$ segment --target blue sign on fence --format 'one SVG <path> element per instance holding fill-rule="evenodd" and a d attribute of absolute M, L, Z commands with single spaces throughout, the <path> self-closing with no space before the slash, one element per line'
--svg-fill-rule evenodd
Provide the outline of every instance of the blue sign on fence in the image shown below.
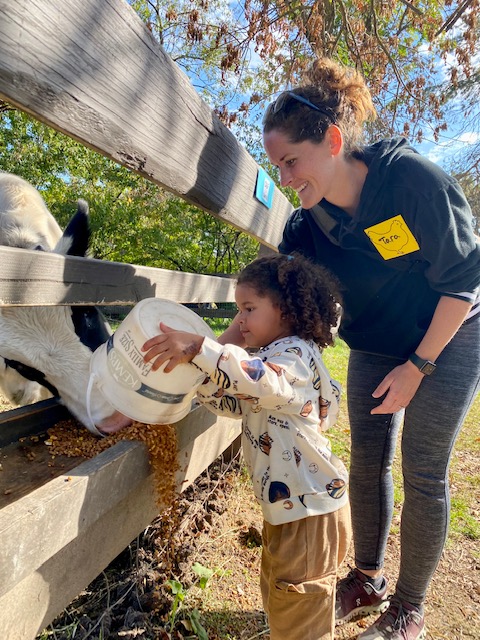
<path fill-rule="evenodd" d="M 270 210 L 273 200 L 274 186 L 275 188 L 274 182 L 266 172 L 263 168 L 259 168 L 257 173 L 257 177 L 255 193 L 255 197 Z"/>

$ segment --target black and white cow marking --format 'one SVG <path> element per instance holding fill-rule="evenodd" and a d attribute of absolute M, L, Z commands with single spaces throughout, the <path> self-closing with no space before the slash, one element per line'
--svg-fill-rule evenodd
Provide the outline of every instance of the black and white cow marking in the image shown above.
<path fill-rule="evenodd" d="M 61 400 L 76 418 L 92 431 L 97 432 L 97 427 L 106 432 L 115 431 L 131 423 L 130 419 L 117 412 L 94 387 L 90 393 L 90 408 L 86 408 L 90 361 L 93 350 L 108 339 L 111 331 L 101 313 L 94 307 L 78 307 L 50 306 L 46 307 L 0 307 L 0 384 L 9 399 L 18 404 L 27 404 L 46 396 L 40 385 L 27 379 L 12 368 L 18 362 L 23 374 L 46 382 L 51 391 L 56 389 Z M 0 173 L 0 244 L 30 249 L 49 250 L 66 255 L 86 255 L 90 234 L 88 206 L 84 201 L 78 201 L 78 209 L 63 234 L 37 191 L 28 182 L 12 174 Z"/>

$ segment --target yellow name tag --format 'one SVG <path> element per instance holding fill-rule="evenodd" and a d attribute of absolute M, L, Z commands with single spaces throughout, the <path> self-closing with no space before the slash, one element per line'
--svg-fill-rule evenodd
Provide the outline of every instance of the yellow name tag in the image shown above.
<path fill-rule="evenodd" d="M 399 215 L 370 227 L 364 230 L 376 249 L 385 260 L 387 260 L 417 251 L 420 248 L 415 238 L 401 215 Z"/>

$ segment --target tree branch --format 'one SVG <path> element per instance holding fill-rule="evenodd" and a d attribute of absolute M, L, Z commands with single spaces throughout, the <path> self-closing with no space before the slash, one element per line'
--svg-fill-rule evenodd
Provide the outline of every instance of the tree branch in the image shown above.
<path fill-rule="evenodd" d="M 345 27 L 345 39 L 347 43 L 349 34 L 355 51 L 355 56 L 358 60 L 363 73 L 362 58 L 357 45 L 355 35 L 351 26 L 343 0 L 337 0 L 340 10 L 342 17 L 342 21 Z"/>
<path fill-rule="evenodd" d="M 400 0 L 404 5 L 415 13 L 420 16 L 424 16 L 424 12 L 416 7 L 410 2 L 407 0 Z"/>
<path fill-rule="evenodd" d="M 445 32 L 451 29 L 472 2 L 472 0 L 465 0 L 445 21 L 435 34 L 435 37 L 439 36 L 444 30 Z"/>
<path fill-rule="evenodd" d="M 377 17 L 374 4 L 375 0 L 370 0 L 371 9 L 372 17 L 373 31 L 376 39 L 380 47 L 392 66 L 393 71 L 399 83 L 413 100 L 417 102 L 422 102 L 419 97 L 415 96 L 407 87 L 399 70 L 395 61 L 390 52 L 385 45 L 382 40 L 378 32 L 377 23 Z"/>

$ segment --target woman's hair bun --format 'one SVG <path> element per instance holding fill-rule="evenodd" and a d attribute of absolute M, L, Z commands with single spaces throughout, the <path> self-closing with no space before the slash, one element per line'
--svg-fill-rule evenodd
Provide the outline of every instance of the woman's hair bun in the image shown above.
<path fill-rule="evenodd" d="M 337 112 L 342 114 L 348 105 L 353 112 L 357 125 L 361 127 L 365 121 L 375 119 L 376 113 L 370 92 L 365 83 L 364 76 L 354 68 L 342 65 L 330 58 L 324 57 L 315 60 L 306 71 L 304 75 L 302 85 L 318 87 L 327 94 L 336 95 L 340 107 Z"/>

